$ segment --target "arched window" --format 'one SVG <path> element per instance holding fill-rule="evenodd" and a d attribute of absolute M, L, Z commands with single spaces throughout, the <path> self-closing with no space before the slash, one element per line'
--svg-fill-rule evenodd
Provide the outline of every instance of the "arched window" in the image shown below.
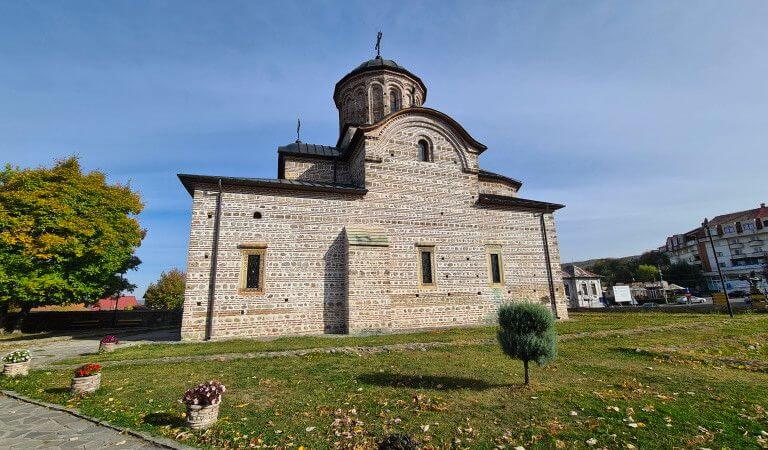
<path fill-rule="evenodd" d="M 402 105 L 399 91 L 395 89 L 391 89 L 389 94 L 390 100 L 390 113 L 397 111 L 401 109 Z"/>
<path fill-rule="evenodd" d="M 373 123 L 380 121 L 384 116 L 384 96 L 383 87 L 375 83 L 371 88 L 371 101 L 372 119 Z"/>
<path fill-rule="evenodd" d="M 429 142 L 423 139 L 418 141 L 419 153 L 419 161 L 426 162 L 432 162 L 432 151 Z"/>

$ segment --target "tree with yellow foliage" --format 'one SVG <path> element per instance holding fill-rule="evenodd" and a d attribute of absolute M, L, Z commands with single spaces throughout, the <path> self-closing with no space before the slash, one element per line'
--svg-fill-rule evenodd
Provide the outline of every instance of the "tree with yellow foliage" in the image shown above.
<path fill-rule="evenodd" d="M 88 303 L 133 287 L 124 276 L 126 272 L 137 267 L 141 262 L 134 254 L 145 234 L 136 217 L 144 209 L 140 196 L 128 186 L 107 183 L 105 174 L 97 171 L 83 173 L 77 158 L 71 157 L 57 162 L 50 168 L 19 169 L 7 166 L 0 173 L 0 322 L 4 321 L 10 307 L 20 308 L 23 317 L 32 307 L 47 305 L 63 305 L 71 303 Z"/>

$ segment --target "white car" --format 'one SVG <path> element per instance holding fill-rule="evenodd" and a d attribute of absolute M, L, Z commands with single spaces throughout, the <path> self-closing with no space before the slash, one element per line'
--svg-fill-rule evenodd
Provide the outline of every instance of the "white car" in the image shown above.
<path fill-rule="evenodd" d="M 693 296 L 688 297 L 686 296 L 681 296 L 677 298 L 676 299 L 676 303 L 681 304 L 701 304 L 706 303 L 706 299 L 704 298 Z"/>

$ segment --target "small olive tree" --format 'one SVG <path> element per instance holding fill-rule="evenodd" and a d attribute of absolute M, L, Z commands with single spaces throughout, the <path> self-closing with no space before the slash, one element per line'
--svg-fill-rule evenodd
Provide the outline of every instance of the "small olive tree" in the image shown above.
<path fill-rule="evenodd" d="M 555 320 L 549 308 L 542 304 L 522 302 L 524 303 L 511 303 L 500 306 L 498 317 L 499 326 L 497 336 L 501 348 L 509 357 L 522 360 L 524 365 L 525 379 L 525 384 L 529 385 L 529 361 L 536 361 L 540 366 L 556 358 L 556 333 L 554 325 Z"/>

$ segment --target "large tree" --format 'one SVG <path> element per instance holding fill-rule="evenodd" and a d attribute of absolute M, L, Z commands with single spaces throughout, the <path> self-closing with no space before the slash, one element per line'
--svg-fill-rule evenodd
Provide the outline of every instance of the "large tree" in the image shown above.
<path fill-rule="evenodd" d="M 603 278 L 608 286 L 612 286 L 618 283 L 630 283 L 635 280 L 635 272 L 637 265 L 634 260 L 624 258 L 622 259 L 607 258 L 596 261 L 589 269 Z"/>
<path fill-rule="evenodd" d="M 153 309 L 172 310 L 181 308 L 184 300 L 185 278 L 185 273 L 175 268 L 167 272 L 163 272 L 158 280 L 149 285 L 144 296 L 146 307 Z"/>
<path fill-rule="evenodd" d="M 649 282 L 658 281 L 659 275 L 659 269 L 653 265 L 639 264 L 635 271 L 635 280 L 642 282 Z"/>
<path fill-rule="evenodd" d="M 670 265 L 665 271 L 664 276 L 667 281 L 689 288 L 696 292 L 700 292 L 708 290 L 706 279 L 703 274 L 702 270 L 699 266 L 686 263 L 687 262 L 679 262 Z"/>
<path fill-rule="evenodd" d="M 105 175 L 97 171 L 83 173 L 77 158 L 73 157 L 56 162 L 52 168 L 19 169 L 7 166 L 0 173 L 0 315 L 4 315 L 9 306 L 19 307 L 23 313 L 36 306 L 87 302 L 133 288 L 124 276 L 126 272 L 136 268 L 140 262 L 134 253 L 145 235 L 136 218 L 143 208 L 139 195 L 128 186 L 107 183 Z"/>

